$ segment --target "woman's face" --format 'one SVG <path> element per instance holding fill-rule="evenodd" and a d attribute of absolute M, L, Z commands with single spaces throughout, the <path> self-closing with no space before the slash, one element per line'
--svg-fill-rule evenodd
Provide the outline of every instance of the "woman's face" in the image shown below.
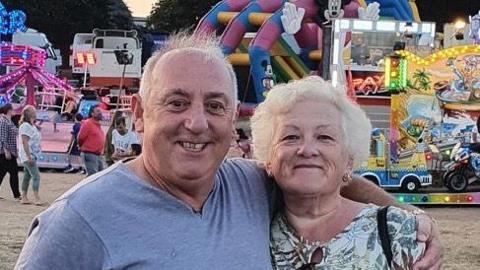
<path fill-rule="evenodd" d="M 37 117 L 36 115 L 36 111 L 32 109 L 31 111 L 30 109 L 27 113 L 29 117 L 31 123 L 34 123 Z"/>
<path fill-rule="evenodd" d="M 340 190 L 343 175 L 351 168 L 347 152 L 344 144 L 340 111 L 333 105 L 327 102 L 309 101 L 298 102 L 289 112 L 277 117 L 276 129 L 273 141 L 273 154 L 267 165 L 267 169 L 271 170 L 278 184 L 284 193 L 303 196 L 329 194 Z"/>

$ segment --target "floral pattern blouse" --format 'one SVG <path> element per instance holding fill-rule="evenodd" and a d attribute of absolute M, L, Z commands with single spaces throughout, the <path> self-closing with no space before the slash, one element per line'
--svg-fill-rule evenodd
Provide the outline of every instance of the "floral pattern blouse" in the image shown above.
<path fill-rule="evenodd" d="M 423 243 L 417 243 L 417 221 L 415 215 L 395 207 L 389 207 L 387 215 L 388 232 L 391 241 L 392 263 L 389 267 L 384 254 L 378 232 L 377 221 L 378 206 L 370 204 L 362 210 L 344 230 L 326 243 L 312 243 L 302 237 L 298 236 L 292 227 L 291 228 L 282 212 L 276 215 L 271 226 L 271 252 L 273 268 L 278 270 L 295 269 L 313 269 L 317 270 L 344 269 L 411 269 L 414 262 L 421 258 L 425 247 Z M 310 261 L 314 253 L 319 248 L 322 252 L 323 256 L 320 263 L 315 264 Z"/>

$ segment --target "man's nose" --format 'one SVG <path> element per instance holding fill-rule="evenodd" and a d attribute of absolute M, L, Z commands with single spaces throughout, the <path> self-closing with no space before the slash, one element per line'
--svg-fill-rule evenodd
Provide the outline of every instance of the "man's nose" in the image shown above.
<path fill-rule="evenodd" d="M 208 129 L 208 123 L 207 116 L 205 111 L 204 106 L 193 106 L 189 111 L 187 118 L 184 123 L 185 124 L 185 128 L 192 132 L 193 133 L 199 133 L 203 132 Z"/>

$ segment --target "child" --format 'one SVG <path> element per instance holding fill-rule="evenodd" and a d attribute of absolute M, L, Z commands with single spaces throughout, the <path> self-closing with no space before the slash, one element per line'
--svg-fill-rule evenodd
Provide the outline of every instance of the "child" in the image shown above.
<path fill-rule="evenodd" d="M 72 127 L 71 135 L 71 140 L 69 146 L 69 164 L 67 168 L 67 169 L 63 172 L 68 173 L 75 171 L 77 169 L 73 166 L 72 165 L 72 161 L 76 161 L 75 163 L 79 164 L 83 163 L 81 161 L 80 153 L 81 154 L 80 150 L 78 146 L 77 137 L 80 130 L 81 124 L 82 119 L 83 121 L 83 116 L 79 113 L 78 112 L 75 116 L 75 122 L 73 126 Z M 80 171 L 82 172 L 83 170 L 83 166 L 79 166 L 81 167 Z"/>

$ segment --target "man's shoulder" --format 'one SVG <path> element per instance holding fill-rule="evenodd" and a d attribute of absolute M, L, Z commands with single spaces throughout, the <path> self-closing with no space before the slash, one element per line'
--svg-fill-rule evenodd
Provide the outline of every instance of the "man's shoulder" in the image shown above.
<path fill-rule="evenodd" d="M 260 183 L 264 186 L 266 179 L 266 174 L 264 170 L 254 161 L 241 158 L 230 158 L 224 160 L 220 167 L 218 173 L 220 177 L 225 179 L 230 182 L 233 180 L 236 180 L 241 183 L 244 182 L 256 183 Z"/>
<path fill-rule="evenodd" d="M 96 204 L 104 204 L 110 201 L 121 200 L 121 193 L 123 190 L 128 189 L 128 185 L 131 185 L 133 181 L 128 181 L 129 176 L 125 172 L 124 164 L 118 163 L 106 169 L 83 180 L 59 197 L 52 206 L 59 202 L 66 201 L 73 207 L 80 210 L 83 209 L 87 209 L 90 207 L 95 207 Z"/>
<path fill-rule="evenodd" d="M 264 171 L 263 171 L 255 161 L 242 158 L 229 158 L 224 160 L 220 167 L 221 170 L 228 170 L 232 171 L 241 172 L 245 174 L 263 174 Z"/>

